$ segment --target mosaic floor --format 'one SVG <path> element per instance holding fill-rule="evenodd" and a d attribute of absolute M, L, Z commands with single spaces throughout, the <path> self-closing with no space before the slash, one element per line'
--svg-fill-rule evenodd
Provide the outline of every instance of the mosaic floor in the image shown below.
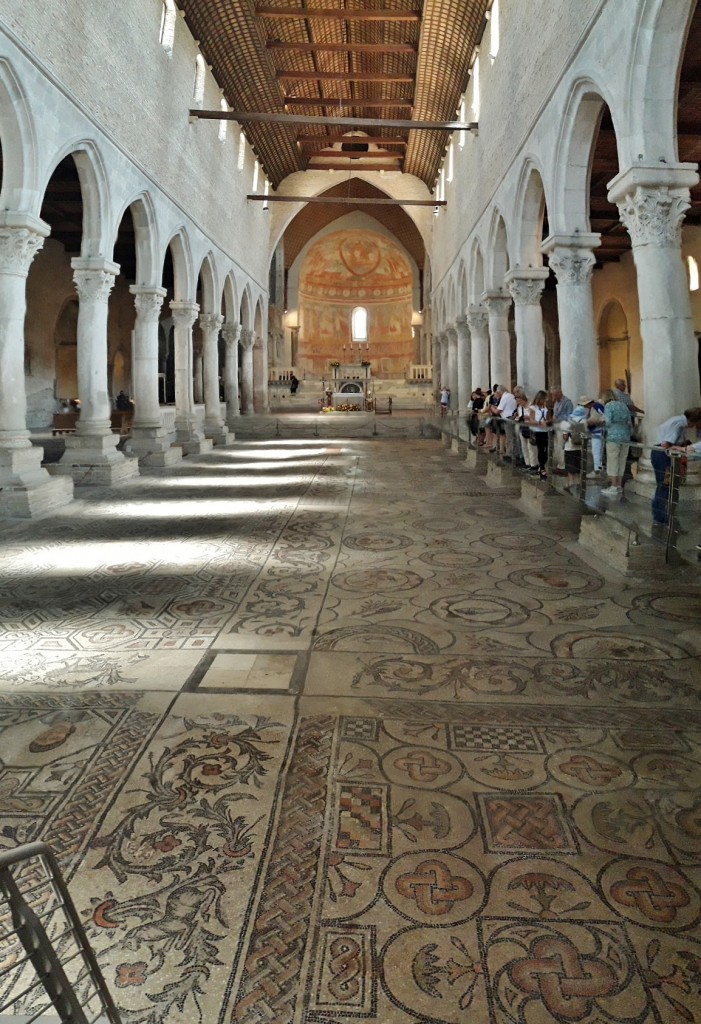
<path fill-rule="evenodd" d="M 83 490 L 72 509 L 45 522 L 3 525 L 0 553 L 0 847 L 45 838 L 58 855 L 125 1024 L 351 1024 L 365 1020 L 388 1024 L 672 1024 L 701 1021 L 701 587 L 677 579 L 629 580 L 579 557 L 573 536 L 526 519 L 509 496 L 486 490 L 458 458 L 428 439 L 246 441 L 191 461 L 166 476 L 144 476 L 116 492 Z"/>

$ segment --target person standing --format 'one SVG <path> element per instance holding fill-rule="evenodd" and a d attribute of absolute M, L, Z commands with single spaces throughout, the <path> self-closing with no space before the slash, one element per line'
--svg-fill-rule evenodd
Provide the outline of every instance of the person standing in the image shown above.
<path fill-rule="evenodd" d="M 602 490 L 601 495 L 609 499 L 620 500 L 623 495 L 623 479 L 627 460 L 629 453 L 632 428 L 632 418 L 629 406 L 620 397 L 620 390 L 613 388 L 604 393 L 604 411 L 606 427 L 606 463 L 610 486 Z"/>
<path fill-rule="evenodd" d="M 574 404 L 570 398 L 564 395 L 560 385 L 555 385 L 549 390 L 552 404 L 552 414 L 551 419 L 554 430 L 553 445 L 553 464 L 556 469 L 562 470 L 565 464 L 564 453 L 563 428 L 562 424 L 568 420 L 574 409 Z"/>
<path fill-rule="evenodd" d="M 547 404 L 547 393 L 543 390 L 539 390 L 536 394 L 531 405 L 527 411 L 527 421 L 529 425 L 530 437 L 534 440 L 537 453 L 537 466 L 539 478 L 543 481 L 547 479 L 548 436 L 551 417 Z"/>
<path fill-rule="evenodd" d="M 299 385 L 299 381 L 294 374 L 291 374 L 289 381 L 290 389 L 290 393 L 291 397 L 295 397 Z"/>
<path fill-rule="evenodd" d="M 617 396 L 616 400 L 624 403 L 628 408 L 631 415 L 631 419 L 634 419 L 636 415 L 644 415 L 644 410 L 638 407 L 634 402 L 626 389 L 626 380 L 619 378 L 614 381 L 613 390 L 617 391 Z"/>
<path fill-rule="evenodd" d="M 442 385 L 440 393 L 440 413 L 441 417 L 447 416 L 450 404 L 450 389 Z"/>
<path fill-rule="evenodd" d="M 670 489 L 666 474 L 670 467 L 669 450 L 673 448 L 677 450 L 691 446 L 692 442 L 686 439 L 686 428 L 701 430 L 701 407 L 687 408 L 682 414 L 670 418 L 660 425 L 657 430 L 655 444 L 650 453 L 652 466 L 655 474 L 656 488 L 651 505 L 654 528 L 668 525 L 667 507 Z"/>

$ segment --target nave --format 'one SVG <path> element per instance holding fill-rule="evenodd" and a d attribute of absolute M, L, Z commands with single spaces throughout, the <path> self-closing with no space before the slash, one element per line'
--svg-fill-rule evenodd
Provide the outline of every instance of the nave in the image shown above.
<path fill-rule="evenodd" d="M 701 760 L 700 589 L 680 574 L 629 579 L 581 557 L 573 535 L 528 520 L 507 495 L 491 491 L 437 440 L 394 438 L 245 440 L 187 459 L 168 472 L 148 471 L 116 488 L 80 488 L 69 510 L 2 528 L 0 779 L 3 846 L 45 838 L 59 857 L 125 1024 L 192 1022 L 450 1022 L 674 1022 L 701 1019 L 699 780 Z"/>

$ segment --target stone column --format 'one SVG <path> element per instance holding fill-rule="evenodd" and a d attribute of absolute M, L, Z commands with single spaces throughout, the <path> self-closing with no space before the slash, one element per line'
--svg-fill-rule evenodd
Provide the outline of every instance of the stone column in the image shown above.
<path fill-rule="evenodd" d="M 478 305 L 469 306 L 466 319 L 470 330 L 471 340 L 471 354 L 472 372 L 471 391 L 478 387 L 486 390 L 491 382 L 489 363 L 489 343 L 488 314 L 485 307 Z"/>
<path fill-rule="evenodd" d="M 528 397 L 532 398 L 538 389 L 545 389 L 545 340 L 541 304 L 541 295 L 550 270 L 546 268 L 530 268 L 526 270 L 514 270 L 507 273 L 505 280 L 515 305 L 515 322 L 517 341 L 517 359 L 516 382 L 524 388 Z"/>
<path fill-rule="evenodd" d="M 158 328 L 160 311 L 167 292 L 164 288 L 131 285 L 129 291 L 133 294 L 136 313 L 132 357 L 132 375 L 134 390 L 135 412 L 128 449 L 137 455 L 141 464 L 162 467 L 173 465 L 182 459 L 181 449 L 172 447 L 161 419 L 158 382 Z"/>
<path fill-rule="evenodd" d="M 557 277 L 558 326 L 560 342 L 560 360 L 561 380 L 550 384 L 560 383 L 564 393 L 576 403 L 581 394 L 599 395 L 599 375 L 591 280 L 595 259 L 592 250 L 600 244 L 600 236 L 596 234 L 575 235 L 552 235 L 543 243 L 542 250 L 549 255 L 549 265 Z"/>
<path fill-rule="evenodd" d="M 448 364 L 448 384 L 451 394 L 451 401 L 450 408 L 451 414 L 456 414 L 458 409 L 459 399 L 458 395 L 459 387 L 457 353 L 458 339 L 457 332 L 454 327 L 449 327 L 446 332 L 447 341 L 446 341 Z"/>
<path fill-rule="evenodd" d="M 699 403 L 697 348 L 693 328 L 687 278 L 681 254 L 681 227 L 686 210 L 690 207 L 689 189 L 699 181 L 695 166 L 690 164 L 669 168 L 636 166 L 620 174 L 609 185 L 609 199 L 618 205 L 621 218 L 631 237 L 637 279 L 643 352 L 645 431 L 648 438 L 653 437 L 655 428 L 667 418 Z"/>
<path fill-rule="evenodd" d="M 472 390 L 471 342 L 470 333 L 466 317 L 462 316 L 456 319 L 457 347 L 457 366 L 458 392 L 456 398 L 457 410 L 460 416 L 466 416 Z"/>
<path fill-rule="evenodd" d="M 254 411 L 261 414 L 269 413 L 269 392 L 268 381 L 269 377 L 268 362 L 268 346 L 262 336 L 254 337 L 253 354 L 253 395 Z"/>
<path fill-rule="evenodd" d="M 490 373 L 491 383 L 499 384 L 510 389 L 512 382 L 512 373 L 510 347 L 510 336 L 508 326 L 508 314 L 511 303 L 511 297 L 501 292 L 496 293 L 485 293 L 482 297 L 482 302 L 487 307 L 489 322 L 490 361 Z"/>
<path fill-rule="evenodd" d="M 26 425 L 25 350 L 24 327 L 26 312 L 26 281 L 31 263 L 49 232 L 48 225 L 31 215 L 17 212 L 0 212 L 0 517 L 31 518 L 42 515 L 71 501 L 73 494 L 72 480 L 52 478 L 41 465 L 42 449 L 32 445 Z"/>
<path fill-rule="evenodd" d="M 199 311 L 199 305 L 193 302 L 173 300 L 170 305 L 174 323 L 174 352 L 176 415 L 175 420 L 177 444 L 181 446 L 184 454 L 197 454 L 211 449 L 212 445 L 206 438 L 200 424 L 196 421 L 194 405 L 193 354 L 192 329 Z"/>
<path fill-rule="evenodd" d="M 243 328 L 240 335 L 240 341 L 242 349 L 242 367 L 241 394 L 242 414 L 248 416 L 254 414 L 253 397 L 253 349 L 255 338 L 252 330 Z"/>
<path fill-rule="evenodd" d="M 193 399 L 194 405 L 204 405 L 204 386 L 203 363 L 203 354 L 202 349 L 193 349 Z"/>
<path fill-rule="evenodd" d="M 123 453 L 117 450 L 119 436 L 111 431 L 111 401 L 108 393 L 107 364 L 108 349 L 107 336 L 108 302 L 119 268 L 117 264 L 102 258 L 86 258 L 78 257 L 71 260 L 79 303 L 77 330 L 77 350 L 78 394 L 81 405 L 76 434 L 66 436 L 66 451 L 52 472 L 58 475 L 71 475 L 76 483 L 112 486 L 138 475 L 138 462 L 134 459 L 126 459 Z"/>
<path fill-rule="evenodd" d="M 202 336 L 204 373 L 205 431 L 207 437 L 211 438 L 215 444 L 224 445 L 228 443 L 229 436 L 221 414 L 221 407 L 219 377 L 219 363 L 218 342 L 219 332 L 223 323 L 223 317 L 218 314 L 202 314 L 199 319 Z"/>
<path fill-rule="evenodd" d="M 222 327 L 222 332 L 226 345 L 225 364 L 224 371 L 225 397 L 227 409 L 227 425 L 231 428 L 240 415 L 238 369 L 238 343 L 242 326 L 238 323 L 227 324 Z"/>
<path fill-rule="evenodd" d="M 440 340 L 438 336 L 433 334 L 430 340 L 432 371 L 432 378 L 434 390 L 437 394 L 441 381 L 441 357 Z"/>

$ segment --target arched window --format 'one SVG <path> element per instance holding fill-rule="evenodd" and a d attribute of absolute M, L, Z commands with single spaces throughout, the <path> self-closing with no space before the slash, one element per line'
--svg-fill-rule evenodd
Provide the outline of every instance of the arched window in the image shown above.
<path fill-rule="evenodd" d="M 699 278 L 699 268 L 697 260 L 692 256 L 687 256 L 687 263 L 689 278 L 689 291 L 695 291 L 699 290 L 700 283 Z"/>
<path fill-rule="evenodd" d="M 164 0 L 162 8 L 162 13 L 160 35 L 160 43 L 169 56 L 172 56 L 174 43 L 175 27 L 177 15 L 175 0 Z"/>
<path fill-rule="evenodd" d="M 454 173 L 454 147 L 452 139 L 448 147 L 447 161 L 447 174 L 446 178 L 448 184 L 453 181 Z"/>
<path fill-rule="evenodd" d="M 367 343 L 368 335 L 367 328 L 368 324 L 367 309 L 364 307 L 355 307 L 352 312 L 351 321 L 352 342 L 357 343 Z"/>
<path fill-rule="evenodd" d="M 242 171 L 244 166 L 245 158 L 246 139 L 242 130 L 239 135 L 239 144 L 237 160 L 237 170 Z"/>
<path fill-rule="evenodd" d="M 466 102 L 464 96 L 461 102 L 459 114 L 460 120 L 464 123 L 466 120 Z M 459 132 L 459 147 L 464 149 L 467 134 L 464 130 Z"/>
<path fill-rule="evenodd" d="M 196 58 L 196 63 L 194 85 L 193 96 L 195 106 L 202 106 L 204 99 L 205 77 L 206 67 L 204 57 L 199 53 Z"/>
<path fill-rule="evenodd" d="M 252 192 L 256 193 L 258 189 L 259 173 L 260 168 L 259 161 L 256 159 L 254 163 L 254 167 L 252 187 Z"/>
<path fill-rule="evenodd" d="M 490 21 L 490 57 L 493 62 L 498 54 L 500 42 L 500 29 L 499 6 L 499 0 L 493 0 L 492 6 L 489 13 Z"/>
<path fill-rule="evenodd" d="M 228 120 L 221 120 L 219 124 L 218 138 L 220 142 L 224 142 L 227 136 L 228 124 Z M 228 105 L 225 99 L 222 99 L 220 103 L 220 107 L 223 112 L 228 112 Z"/>
<path fill-rule="evenodd" d="M 480 104 L 480 59 L 478 54 L 473 63 L 471 79 L 472 79 L 472 109 L 475 121 L 479 120 Z"/>

